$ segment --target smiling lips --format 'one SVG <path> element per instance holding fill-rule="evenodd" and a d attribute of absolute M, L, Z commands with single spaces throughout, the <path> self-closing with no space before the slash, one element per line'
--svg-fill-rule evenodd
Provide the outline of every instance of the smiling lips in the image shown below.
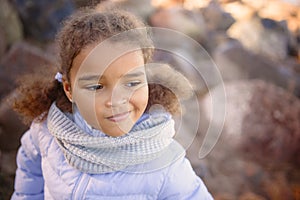
<path fill-rule="evenodd" d="M 131 112 L 129 111 L 123 113 L 117 114 L 106 118 L 109 120 L 113 122 L 119 122 L 124 120 L 129 117 L 129 116 Z"/>

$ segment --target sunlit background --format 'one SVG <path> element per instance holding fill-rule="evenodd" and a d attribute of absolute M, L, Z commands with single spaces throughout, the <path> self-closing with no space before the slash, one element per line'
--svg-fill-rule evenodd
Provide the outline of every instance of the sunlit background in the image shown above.
<path fill-rule="evenodd" d="M 225 86 L 227 98 L 227 114 L 223 131 L 221 137 L 211 153 L 203 159 L 198 158 L 199 150 L 209 122 L 210 112 L 208 108 L 209 92 L 218 92 L 220 85 L 194 85 L 201 109 L 199 130 L 193 144 L 187 149 L 187 154 L 197 174 L 202 178 L 215 199 L 224 200 L 261 200 L 265 199 L 278 200 L 300 199 L 300 42 L 300 0 L 151 0 L 119 0 L 114 2 L 141 17 L 149 26 L 173 29 L 181 32 L 192 38 L 204 47 L 220 70 Z M 54 40 L 61 21 L 81 6 L 95 5 L 101 1 L 75 0 L 0 0 L 0 154 L 0 199 L 9 199 L 13 189 L 14 174 L 16 169 L 15 157 L 21 135 L 27 128 L 12 110 L 7 98 L 15 95 L 16 78 L 24 74 L 53 67 L 57 64 Z M 182 54 L 199 63 L 206 63 L 199 58 L 199 52 L 182 43 Z M 174 65 L 181 65 L 172 55 L 157 52 L 152 59 Z M 191 80 L 196 78 L 184 65 L 180 66 Z"/>

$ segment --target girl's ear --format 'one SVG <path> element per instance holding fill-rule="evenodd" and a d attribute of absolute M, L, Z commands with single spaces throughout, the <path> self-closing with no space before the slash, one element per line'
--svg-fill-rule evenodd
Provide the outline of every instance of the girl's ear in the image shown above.
<path fill-rule="evenodd" d="M 64 91 L 70 102 L 72 102 L 72 96 L 71 89 L 71 85 L 67 80 L 63 79 L 63 87 Z"/>

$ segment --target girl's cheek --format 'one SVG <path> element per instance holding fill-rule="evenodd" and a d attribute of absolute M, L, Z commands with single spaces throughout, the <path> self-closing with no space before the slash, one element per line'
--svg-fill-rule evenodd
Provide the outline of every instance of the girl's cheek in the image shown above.
<path fill-rule="evenodd" d="M 143 87 L 136 91 L 132 97 L 132 99 L 135 103 L 139 105 L 139 107 L 145 107 L 147 106 L 149 97 L 148 92 L 148 87 Z"/>

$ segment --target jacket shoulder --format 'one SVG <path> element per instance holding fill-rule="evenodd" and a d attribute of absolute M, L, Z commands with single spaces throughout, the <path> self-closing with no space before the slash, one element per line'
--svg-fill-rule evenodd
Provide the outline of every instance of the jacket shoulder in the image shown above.
<path fill-rule="evenodd" d="M 206 187 L 201 179 L 195 173 L 188 159 L 184 157 L 182 157 L 175 162 L 171 165 L 170 165 L 163 185 L 159 197 L 162 199 L 206 199 L 212 199 L 212 198 Z"/>
<path fill-rule="evenodd" d="M 23 135 L 21 139 L 21 145 L 23 146 L 24 150 L 28 150 L 27 155 L 34 155 L 36 156 L 40 154 L 40 134 L 44 132 L 45 126 L 46 125 L 42 122 L 40 123 L 36 122 L 32 122 L 32 123 L 29 128 Z"/>

